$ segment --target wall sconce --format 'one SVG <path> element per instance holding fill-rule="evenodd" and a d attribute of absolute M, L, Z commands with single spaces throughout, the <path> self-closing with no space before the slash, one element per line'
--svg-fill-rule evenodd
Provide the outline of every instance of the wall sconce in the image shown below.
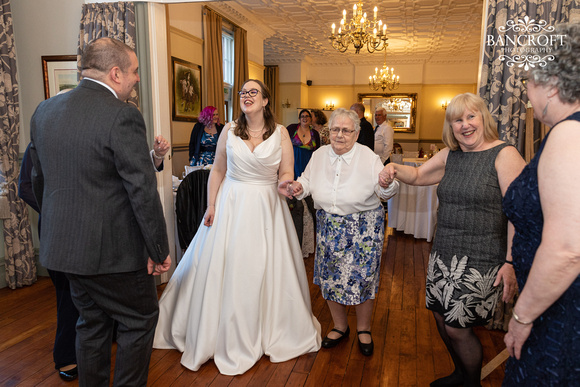
<path fill-rule="evenodd" d="M 334 106 L 334 101 L 331 102 L 327 101 L 324 109 L 322 110 L 326 110 L 330 111 L 334 110 L 335 104 Z"/>
<path fill-rule="evenodd" d="M 289 108 L 291 105 L 288 99 L 280 105 L 284 108 Z"/>
<path fill-rule="evenodd" d="M 449 101 L 448 103 L 448 101 L 444 101 L 441 106 L 443 110 L 446 110 L 448 106 Z"/>

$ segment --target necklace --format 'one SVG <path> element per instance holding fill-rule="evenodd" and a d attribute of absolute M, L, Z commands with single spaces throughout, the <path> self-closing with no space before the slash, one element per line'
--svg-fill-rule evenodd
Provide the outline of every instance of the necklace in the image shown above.
<path fill-rule="evenodd" d="M 248 128 L 248 133 L 250 137 L 254 138 L 258 138 L 262 136 L 263 128 L 259 130 L 252 130 Z M 253 135 L 252 132 L 257 133 L 258 133 L 257 135 Z"/>

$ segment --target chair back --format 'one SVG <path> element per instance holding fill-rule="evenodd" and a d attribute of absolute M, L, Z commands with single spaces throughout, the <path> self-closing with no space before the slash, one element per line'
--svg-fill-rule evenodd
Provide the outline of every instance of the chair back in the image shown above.
<path fill-rule="evenodd" d="M 202 222 L 207 203 L 207 184 L 210 170 L 198 169 L 188 174 L 182 181 L 177 191 L 176 202 L 176 217 L 179 242 L 182 249 L 186 249 L 195 235 L 201 222 Z"/>

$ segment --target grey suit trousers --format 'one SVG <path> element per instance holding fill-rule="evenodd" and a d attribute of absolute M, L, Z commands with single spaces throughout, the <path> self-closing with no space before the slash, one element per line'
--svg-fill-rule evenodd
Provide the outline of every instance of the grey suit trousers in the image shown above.
<path fill-rule="evenodd" d="M 154 277 L 147 274 L 146 268 L 133 272 L 86 276 L 80 275 L 68 274 L 72 297 L 80 315 L 77 325 L 76 351 L 79 370 L 79 386 L 109 386 L 113 328 L 114 322 L 118 322 L 116 359 L 113 386 L 146 386 L 153 339 L 158 317 L 158 302 Z"/>

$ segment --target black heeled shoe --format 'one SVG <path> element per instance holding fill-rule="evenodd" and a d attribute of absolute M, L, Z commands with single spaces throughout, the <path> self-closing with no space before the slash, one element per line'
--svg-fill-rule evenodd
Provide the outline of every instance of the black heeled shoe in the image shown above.
<path fill-rule="evenodd" d="M 58 373 L 61 379 L 65 381 L 72 381 L 78 378 L 78 368 L 76 365 L 75 367 L 65 371 L 61 370 L 58 370 Z"/>
<path fill-rule="evenodd" d="M 370 331 L 357 331 L 357 335 L 364 334 L 368 334 L 371 338 L 371 342 L 367 344 L 361 342 L 359 337 L 358 341 L 359 347 L 359 348 L 361 352 L 364 356 L 370 356 L 373 354 L 374 350 L 374 342 L 373 344 L 371 333 Z"/>
<path fill-rule="evenodd" d="M 330 339 L 327 335 L 322 341 L 321 346 L 324 348 L 331 348 L 335 347 L 338 343 L 346 337 L 348 337 L 350 332 L 350 328 L 348 326 L 345 332 L 343 332 L 337 329 L 333 329 L 330 331 L 334 331 L 340 334 L 341 334 L 341 336 L 335 339 Z"/>

